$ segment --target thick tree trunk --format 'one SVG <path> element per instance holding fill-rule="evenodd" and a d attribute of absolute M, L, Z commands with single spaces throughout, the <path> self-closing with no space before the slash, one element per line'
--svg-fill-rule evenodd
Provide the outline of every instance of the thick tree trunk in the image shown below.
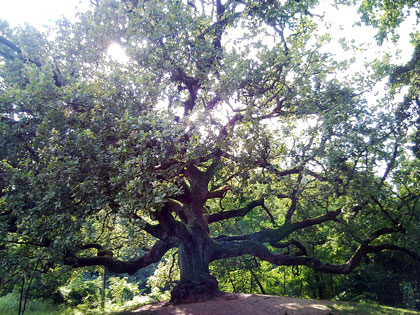
<path fill-rule="evenodd" d="M 188 242 L 182 242 L 179 247 L 178 255 L 179 259 L 180 275 L 180 281 L 171 293 L 171 303 L 176 304 L 180 304 L 191 303 L 208 300 L 220 294 L 217 280 L 209 274 L 209 260 L 210 240 L 205 233 L 194 233 L 194 235 L 190 235 Z"/>

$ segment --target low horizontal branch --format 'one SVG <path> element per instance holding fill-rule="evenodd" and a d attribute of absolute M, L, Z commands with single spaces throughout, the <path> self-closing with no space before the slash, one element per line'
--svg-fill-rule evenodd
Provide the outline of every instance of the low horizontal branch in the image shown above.
<path fill-rule="evenodd" d="M 103 250 L 103 249 L 102 245 L 94 243 L 92 244 L 88 244 L 81 246 L 80 247 L 81 250 L 90 249 L 92 249 Z"/>
<path fill-rule="evenodd" d="M 324 215 L 309 219 L 293 223 L 287 223 L 277 228 L 272 229 L 268 229 L 253 233 L 244 235 L 234 236 L 220 236 L 214 240 L 227 241 L 237 241 L 244 240 L 255 241 L 260 243 L 271 242 L 277 242 L 282 240 L 292 233 L 296 231 L 316 225 L 324 223 L 332 220 L 336 220 L 337 216 L 341 214 L 341 209 L 334 211 L 328 212 Z"/>
<path fill-rule="evenodd" d="M 219 198 L 223 198 L 227 191 L 231 190 L 231 187 L 229 186 L 227 186 L 223 188 L 218 190 L 208 192 L 206 198 L 209 199 Z"/>
<path fill-rule="evenodd" d="M 299 230 L 316 225 L 329 221 L 334 220 L 341 214 L 341 209 L 336 210 L 328 212 L 324 215 L 320 216 L 314 218 L 292 223 L 292 231 L 296 231 Z"/>
<path fill-rule="evenodd" d="M 233 210 L 225 211 L 209 215 L 208 218 L 208 224 L 236 217 L 242 217 L 258 206 L 263 206 L 264 204 L 264 198 L 262 198 L 251 202 L 246 206 L 242 208 Z"/>
<path fill-rule="evenodd" d="M 365 240 L 356 250 L 350 259 L 346 263 L 340 264 L 333 264 L 325 263 L 318 259 L 313 257 L 276 254 L 272 253 L 268 248 L 261 243 L 253 240 L 235 241 L 223 241 L 215 242 L 211 257 L 212 261 L 225 258 L 238 257 L 244 255 L 251 255 L 280 266 L 293 266 L 297 265 L 310 267 L 317 271 L 321 272 L 337 274 L 347 274 L 360 264 L 361 260 L 368 254 L 385 250 L 393 250 L 400 251 L 407 254 L 414 259 L 420 260 L 420 256 L 413 252 L 405 248 L 390 244 L 386 244 L 374 246 L 369 245 L 370 242 L 382 235 L 398 232 L 402 230 L 398 228 L 391 227 L 382 229 L 372 233 L 370 237 Z"/>
<path fill-rule="evenodd" d="M 299 252 L 295 254 L 295 256 L 306 255 L 307 255 L 307 251 L 304 245 L 301 243 L 293 239 L 291 241 L 287 242 L 270 242 L 270 244 L 272 247 L 279 248 L 287 248 L 291 246 L 292 245 L 298 248 L 299 250 Z"/>
<path fill-rule="evenodd" d="M 386 250 L 397 251 L 399 251 L 406 254 L 416 261 L 420 261 L 420 255 L 404 247 L 402 247 L 392 244 L 379 244 L 381 245 L 369 246 L 369 250 L 371 253 L 378 252 Z"/>
<path fill-rule="evenodd" d="M 101 256 L 100 255 L 91 257 L 79 257 L 73 253 L 67 253 L 63 263 L 74 268 L 77 268 L 89 266 L 105 266 L 110 272 L 117 273 L 126 273 L 133 274 L 137 271 L 151 264 L 158 262 L 168 250 L 179 245 L 175 239 L 171 239 L 166 241 L 157 241 L 150 251 L 138 259 L 130 261 L 124 261 L 117 259 L 115 259 L 110 256 L 105 255 Z M 97 247 L 89 247 L 93 249 Z"/>

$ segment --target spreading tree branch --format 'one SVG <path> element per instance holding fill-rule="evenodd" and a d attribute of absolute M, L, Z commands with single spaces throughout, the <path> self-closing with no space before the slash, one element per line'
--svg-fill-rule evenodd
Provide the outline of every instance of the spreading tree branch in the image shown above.
<path fill-rule="evenodd" d="M 19 59 L 20 59 L 26 63 L 30 63 L 35 65 L 40 68 L 42 65 L 42 64 L 34 60 L 23 56 L 22 50 L 13 43 L 7 39 L 1 36 L 0 37 L 0 44 L 2 44 L 6 46 L 18 55 Z"/>
<path fill-rule="evenodd" d="M 17 46 L 13 43 L 7 39 L 1 36 L 0 37 L 0 44 L 3 44 L 14 52 L 15 52 L 19 59 L 23 61 L 25 63 L 32 64 L 39 68 L 43 65 L 39 62 L 31 58 L 27 57 L 24 56 L 22 50 Z M 62 83 L 59 78 L 59 74 L 60 72 L 58 68 L 56 68 L 53 72 L 53 76 L 55 84 L 57 87 L 61 87 Z M 9 58 L 7 56 L 3 55 L 7 59 L 14 58 L 13 56 L 9 56 Z"/>
<path fill-rule="evenodd" d="M 299 249 L 299 252 L 296 253 L 295 256 L 305 256 L 307 255 L 307 251 L 304 245 L 301 243 L 293 239 L 291 241 L 287 242 L 270 242 L 270 244 L 272 247 L 279 248 L 288 248 L 292 245 L 293 245 Z"/>
<path fill-rule="evenodd" d="M 215 191 L 209 191 L 206 198 L 209 199 L 219 198 L 223 198 L 227 191 L 231 190 L 232 188 L 231 186 L 227 186 L 223 188 Z"/>
<path fill-rule="evenodd" d="M 333 264 L 325 263 L 314 257 L 296 256 L 277 254 L 272 253 L 269 249 L 260 242 L 254 240 L 232 241 L 225 241 L 215 242 L 211 258 L 212 261 L 225 258 L 242 256 L 248 254 L 270 262 L 276 265 L 294 266 L 299 265 L 311 267 L 316 271 L 337 274 L 347 274 L 360 264 L 361 261 L 367 254 L 384 250 L 396 250 L 401 251 L 409 255 L 413 258 L 418 259 L 418 255 L 406 249 L 393 245 L 388 244 L 373 246 L 368 245 L 373 241 L 383 235 L 404 231 L 401 227 L 388 227 L 376 231 L 369 236 L 356 250 L 350 259 L 345 264 Z"/>
<path fill-rule="evenodd" d="M 251 202 L 246 206 L 242 208 L 238 209 L 221 212 L 209 215 L 208 218 L 208 224 L 228 219 L 235 217 L 242 217 L 258 206 L 263 206 L 264 204 L 264 199 L 262 198 Z"/>
<path fill-rule="evenodd" d="M 119 273 L 126 273 L 133 274 L 137 271 L 151 264 L 159 261 L 168 250 L 179 245 L 175 239 L 169 239 L 166 241 L 157 241 L 150 251 L 138 259 L 130 261 L 125 261 L 114 259 L 109 255 L 96 256 L 92 257 L 79 257 L 70 251 L 64 258 L 64 264 L 68 265 L 74 268 L 77 268 L 89 266 L 105 266 L 110 272 Z M 89 247 L 94 248 L 98 247 L 103 248 L 100 246 Z"/>
<path fill-rule="evenodd" d="M 277 228 L 273 229 L 267 229 L 257 232 L 249 234 L 236 236 L 219 236 L 214 240 L 229 241 L 237 241 L 244 240 L 255 241 L 260 243 L 271 242 L 277 242 L 282 240 L 292 233 L 296 231 L 300 230 L 329 221 L 337 219 L 337 216 L 341 214 L 341 209 L 337 209 L 339 210 L 329 212 L 324 215 L 309 219 L 292 223 L 287 222 L 283 225 Z"/>

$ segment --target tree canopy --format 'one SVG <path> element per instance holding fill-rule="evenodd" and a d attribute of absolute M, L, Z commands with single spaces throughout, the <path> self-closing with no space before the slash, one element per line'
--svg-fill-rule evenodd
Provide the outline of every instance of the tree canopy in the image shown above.
<path fill-rule="evenodd" d="M 45 271 L 57 265 L 80 267 L 101 265 L 116 273 L 133 273 L 160 260 L 171 248 L 177 248 L 180 280 L 172 292 L 173 303 L 202 300 L 218 294 L 218 282 L 209 272 L 210 262 L 246 255 L 280 266 L 306 266 L 322 273 L 349 274 L 368 255 L 384 251 L 394 251 L 415 260 L 420 260 L 418 125 L 418 48 L 408 65 L 395 67 L 385 59 L 368 64 L 366 71 L 346 76 L 349 61 L 338 62 L 325 48 L 331 38 L 319 28 L 323 18 L 312 12 L 318 1 L 260 1 L 226 0 L 204 1 L 104 0 L 92 2 L 92 10 L 80 13 L 76 22 L 61 19 L 47 34 L 28 26 L 11 29 L 5 21 L 0 24 L 0 254 L 4 279 L 35 264 Z M 128 57 L 126 62 L 115 61 L 105 52 L 111 42 L 120 43 Z M 378 82 L 389 79 L 388 87 L 373 105 L 366 96 Z M 364 1 L 365 20 L 375 24 L 373 1 Z M 396 96 L 405 85 L 411 86 L 405 100 L 398 103 Z"/>

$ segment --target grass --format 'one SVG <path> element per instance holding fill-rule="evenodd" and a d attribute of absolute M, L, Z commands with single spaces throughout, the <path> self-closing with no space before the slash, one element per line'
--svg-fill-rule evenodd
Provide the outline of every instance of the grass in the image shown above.
<path fill-rule="evenodd" d="M 62 306 L 58 306 L 46 301 L 40 300 L 28 300 L 26 306 L 24 315 L 73 315 L 77 314 L 76 310 L 69 307 Z M 0 314 L 5 315 L 13 315 L 18 314 L 19 306 L 19 295 L 12 293 L 10 293 L 0 298 Z"/>
<path fill-rule="evenodd" d="M 338 302 L 327 307 L 331 310 L 330 314 L 339 315 L 420 315 L 419 311 L 390 307 L 372 303 L 360 302 Z M 125 309 L 126 312 L 134 310 L 133 308 L 128 308 L 130 309 Z M 146 311 L 144 314 L 148 314 Z"/>
<path fill-rule="evenodd" d="M 93 315 L 117 313 L 126 310 L 132 310 L 152 301 L 148 298 L 143 296 L 136 296 L 133 300 L 128 302 L 123 305 L 115 305 L 117 304 L 106 303 L 105 308 L 103 311 L 98 308 L 92 308 L 82 305 L 74 307 L 56 305 L 48 301 L 40 300 L 29 300 L 28 299 L 24 315 Z M 0 298 L 0 315 L 14 315 L 18 314 L 19 304 L 19 295 L 15 293 L 10 293 Z"/>
<path fill-rule="evenodd" d="M 55 305 L 47 301 L 37 300 L 31 300 L 26 303 L 25 315 L 70 315 L 93 314 L 117 314 L 117 312 L 125 310 L 126 311 L 132 310 L 140 306 L 152 302 L 142 297 L 138 297 L 123 306 L 110 304 L 106 305 L 104 312 L 97 309 L 93 309 L 89 310 L 85 308 L 60 306 Z M 332 313 L 332 314 L 343 315 L 420 315 L 420 312 L 411 310 L 395 308 L 376 304 L 347 302 L 337 302 L 329 307 Z M 19 303 L 19 295 L 12 293 L 0 298 L 0 315 L 14 315 L 18 313 Z"/>
<path fill-rule="evenodd" d="M 403 309 L 380 305 L 361 302 L 360 303 L 350 302 L 340 302 L 330 306 L 329 307 L 334 314 L 345 315 L 413 315 L 420 314 L 420 312 L 412 310 Z"/>

